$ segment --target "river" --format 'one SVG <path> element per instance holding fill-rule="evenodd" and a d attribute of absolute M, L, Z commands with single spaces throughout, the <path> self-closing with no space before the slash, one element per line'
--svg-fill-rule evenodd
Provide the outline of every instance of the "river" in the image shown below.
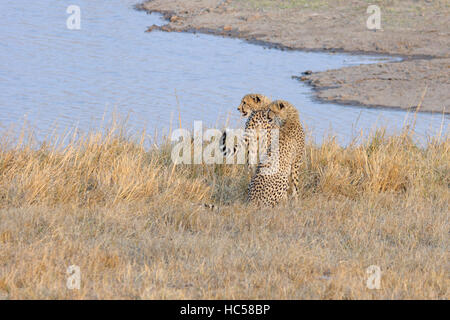
<path fill-rule="evenodd" d="M 138 132 L 144 128 L 150 134 L 164 135 L 173 127 L 179 127 L 192 128 L 194 120 L 203 121 L 205 127 L 237 127 L 243 123 L 236 109 L 243 95 L 251 92 L 262 93 L 274 99 L 287 99 L 299 109 L 301 119 L 309 133 L 309 137 L 319 143 L 327 134 L 335 135 L 340 143 L 347 144 L 362 131 L 366 134 L 379 127 L 385 127 L 390 132 L 398 132 L 407 119 L 412 120 L 414 114 L 399 110 L 345 106 L 317 101 L 308 85 L 292 78 L 306 70 L 319 71 L 366 63 L 376 63 L 389 57 L 322 53 L 271 49 L 240 40 L 210 35 L 186 33 L 144 32 L 151 24 L 165 24 L 160 16 L 133 10 L 134 1 L 71 1 L 81 9 L 81 30 L 69 30 L 66 24 L 68 2 L 44 0 L 40 1 L 6 0 L 0 6 L 0 130 L 9 130 L 13 127 L 20 127 L 25 121 L 35 129 L 37 137 L 42 139 L 51 132 L 59 132 L 75 127 L 83 131 L 97 128 L 115 113 L 123 118 L 128 117 L 127 126 L 132 131 Z M 439 114 L 419 113 L 416 120 L 415 131 L 419 138 L 425 138 L 447 128 L 450 119 Z"/>

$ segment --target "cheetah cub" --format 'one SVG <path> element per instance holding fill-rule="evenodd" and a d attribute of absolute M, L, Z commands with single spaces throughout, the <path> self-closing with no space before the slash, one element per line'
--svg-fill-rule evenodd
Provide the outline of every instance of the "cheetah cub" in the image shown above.
<path fill-rule="evenodd" d="M 279 136 L 280 158 L 280 169 L 291 172 L 291 182 L 293 185 L 292 194 L 297 197 L 299 189 L 300 168 L 305 152 L 305 135 L 304 130 L 299 118 L 298 110 L 289 102 L 282 100 L 278 100 L 271 103 L 268 107 L 268 118 L 274 121 L 280 128 Z"/>
<path fill-rule="evenodd" d="M 240 104 L 237 109 L 243 117 L 248 117 L 245 126 L 246 132 L 251 124 L 255 128 L 257 127 L 256 123 L 262 123 L 262 118 L 266 118 L 266 114 L 261 111 L 266 109 L 271 100 L 267 97 L 261 94 L 246 94 L 242 99 Z M 227 148 L 226 141 L 228 132 L 224 131 L 221 137 L 219 145 L 220 150 L 225 157 L 229 157 L 234 155 L 237 152 L 238 148 L 248 148 L 248 138 L 245 134 L 242 141 L 238 141 L 238 144 L 231 148 Z"/>
<path fill-rule="evenodd" d="M 271 122 L 273 127 L 278 129 L 278 139 L 274 136 L 271 140 L 267 153 L 267 159 L 259 163 L 254 176 L 253 176 L 248 189 L 248 199 L 250 203 L 258 205 L 269 206 L 275 206 L 283 200 L 287 198 L 287 193 L 289 188 L 289 184 L 293 184 L 292 193 L 295 197 L 298 193 L 299 183 L 299 171 L 301 162 L 304 152 L 304 132 L 299 119 L 298 111 L 293 105 L 286 101 L 282 100 L 277 100 L 268 105 L 267 118 Z"/>

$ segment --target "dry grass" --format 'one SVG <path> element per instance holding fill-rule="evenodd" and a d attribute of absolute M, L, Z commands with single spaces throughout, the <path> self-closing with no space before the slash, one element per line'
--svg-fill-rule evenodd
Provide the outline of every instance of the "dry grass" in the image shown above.
<path fill-rule="evenodd" d="M 5 135 L 0 145 L 0 298 L 15 299 L 167 298 L 185 298 L 362 299 L 408 299 L 412 298 L 449 299 L 448 267 L 450 174 L 450 141 L 448 137 L 431 139 L 423 148 L 414 144 L 410 133 L 387 137 L 380 131 L 363 143 L 342 148 L 331 139 L 319 146 L 308 144 L 302 172 L 302 198 L 272 209 L 248 208 L 243 200 L 249 177 L 244 166 L 215 165 L 173 166 L 170 160 L 170 145 L 166 143 L 144 149 L 144 140 L 128 138 L 118 130 L 111 129 L 107 134 L 95 133 L 60 144 L 50 141 L 36 146 L 32 139 L 8 140 Z M 377 264 L 382 270 L 381 290 L 371 290 L 366 287 L 366 267 Z M 66 289 L 67 267 L 74 264 L 81 267 L 81 290 Z M 216 210 L 210 210 L 198 205 L 207 202 L 216 203 Z"/>

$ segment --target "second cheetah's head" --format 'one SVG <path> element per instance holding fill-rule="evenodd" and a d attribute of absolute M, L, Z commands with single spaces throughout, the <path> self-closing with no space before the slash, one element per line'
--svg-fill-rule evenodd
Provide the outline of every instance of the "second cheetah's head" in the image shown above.
<path fill-rule="evenodd" d="M 296 108 L 290 103 L 284 100 L 277 100 L 267 105 L 268 111 L 267 115 L 270 120 L 280 124 L 288 120 L 298 120 L 298 112 Z"/>
<path fill-rule="evenodd" d="M 271 101 L 269 98 L 261 94 L 246 94 L 242 99 L 240 104 L 238 108 L 237 108 L 243 117 L 248 117 L 251 113 L 253 111 L 264 109 Z"/>

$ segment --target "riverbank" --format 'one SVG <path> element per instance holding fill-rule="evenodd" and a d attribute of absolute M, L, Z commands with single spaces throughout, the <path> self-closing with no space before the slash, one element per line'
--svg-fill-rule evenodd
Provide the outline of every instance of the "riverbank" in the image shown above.
<path fill-rule="evenodd" d="M 154 0 L 138 5 L 138 8 L 150 12 L 161 12 L 167 20 L 167 25 L 157 29 L 176 32 L 199 32 L 240 38 L 252 42 L 287 49 L 296 49 L 317 51 L 380 54 L 401 56 L 404 60 L 400 62 L 357 66 L 303 75 L 299 69 L 298 78 L 311 84 L 320 100 L 345 104 L 408 109 L 416 109 L 418 101 L 422 101 L 419 111 L 450 113 L 450 58 L 449 54 L 450 34 L 448 27 L 450 11 L 450 5 L 444 1 L 373 1 L 381 8 L 381 30 L 373 31 L 367 29 L 366 22 L 369 15 L 366 11 L 368 5 L 367 1 L 355 0 L 350 4 L 346 1 L 316 0 L 312 1 L 230 0 L 225 1 L 213 0 L 190 1 L 174 0 Z"/>

